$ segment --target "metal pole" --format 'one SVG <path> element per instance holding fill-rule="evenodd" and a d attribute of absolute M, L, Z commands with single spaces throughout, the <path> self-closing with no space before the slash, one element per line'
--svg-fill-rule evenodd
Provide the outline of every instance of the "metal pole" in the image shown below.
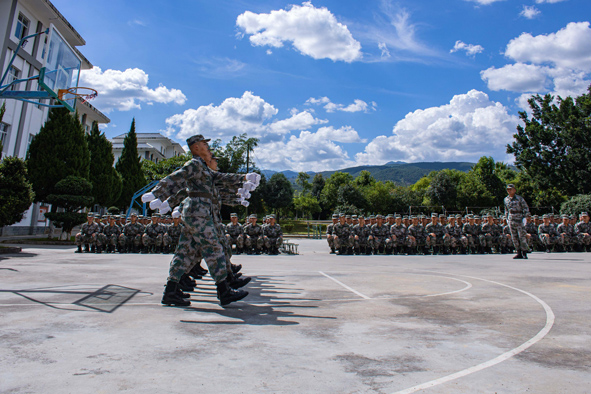
<path fill-rule="evenodd" d="M 249 155 L 250 149 L 249 144 L 247 139 L 247 146 L 246 144 L 247 150 L 247 158 L 246 169 L 247 175 L 249 172 Z M 246 216 L 248 219 L 248 207 L 246 207 Z"/>

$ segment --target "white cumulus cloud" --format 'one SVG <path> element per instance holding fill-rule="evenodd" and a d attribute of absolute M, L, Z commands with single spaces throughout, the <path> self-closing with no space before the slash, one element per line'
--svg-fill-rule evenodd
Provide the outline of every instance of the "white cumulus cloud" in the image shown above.
<path fill-rule="evenodd" d="M 357 164 L 379 164 L 394 160 L 415 161 L 477 161 L 482 155 L 492 156 L 498 160 L 509 160 L 504 148 L 511 139 L 519 120 L 516 116 L 508 114 L 507 109 L 500 103 L 491 101 L 485 93 L 473 89 L 469 93 L 454 96 L 449 104 L 415 111 L 408 114 L 393 127 L 393 136 L 378 136 L 368 144 L 363 152 L 356 154 Z"/>
<path fill-rule="evenodd" d="M 543 3 L 556 3 L 564 1 L 567 1 L 565 0 L 536 0 L 536 3 L 540 4 Z"/>
<path fill-rule="evenodd" d="M 481 5 L 488 5 L 496 2 L 503 1 L 505 0 L 465 0 L 468 1 L 477 3 Z"/>
<path fill-rule="evenodd" d="M 539 15 L 541 12 L 534 6 L 530 6 L 524 5 L 522 10 L 519 15 L 524 17 L 528 19 L 532 19 Z"/>
<path fill-rule="evenodd" d="M 330 113 L 338 111 L 345 112 L 364 112 L 368 113 L 371 110 L 377 110 L 377 103 L 373 102 L 369 104 L 364 101 L 359 99 L 355 99 L 353 103 L 348 105 L 340 104 L 333 103 L 328 97 L 322 97 L 317 99 L 315 98 L 311 98 L 306 101 L 306 105 L 322 105 L 325 110 Z"/>
<path fill-rule="evenodd" d="M 148 87 L 149 78 L 146 72 L 138 68 L 128 69 L 124 71 L 108 69 L 103 72 L 101 68 L 96 66 L 89 70 L 83 70 L 80 75 L 79 86 L 91 87 L 97 90 L 99 94 L 93 102 L 94 106 L 107 113 L 113 110 L 127 111 L 136 108 L 141 108 L 141 102 L 150 105 L 154 103 L 169 103 L 173 102 L 180 105 L 186 103 L 186 96 L 178 89 L 169 89 L 165 86 L 161 85 L 153 89 Z"/>
<path fill-rule="evenodd" d="M 335 16 L 325 7 L 317 8 L 313 6 L 311 2 L 305 2 L 300 6 L 295 4 L 286 10 L 274 10 L 267 14 L 263 13 L 259 14 L 247 11 L 237 17 L 236 25 L 246 34 L 250 35 L 249 40 L 253 46 L 268 46 L 274 48 L 282 48 L 287 41 L 301 53 L 316 59 L 330 59 L 334 61 L 353 62 L 362 58 L 361 45 L 352 35 L 347 26 L 339 22 Z"/>
<path fill-rule="evenodd" d="M 545 91 L 548 78 L 548 68 L 535 65 L 520 63 L 512 64 L 506 65 L 498 69 L 492 67 L 481 72 L 481 77 L 487 84 L 489 89 L 496 91 L 503 90 L 519 92 Z"/>
<path fill-rule="evenodd" d="M 450 53 L 452 53 L 460 51 L 465 51 L 467 56 L 471 56 L 473 57 L 477 54 L 483 52 L 484 48 L 480 45 L 467 44 L 463 42 L 460 40 L 458 40 L 450 51 Z"/>

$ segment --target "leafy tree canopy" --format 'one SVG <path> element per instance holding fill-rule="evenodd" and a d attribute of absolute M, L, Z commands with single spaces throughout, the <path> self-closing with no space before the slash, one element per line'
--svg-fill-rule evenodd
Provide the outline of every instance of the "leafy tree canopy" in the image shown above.
<path fill-rule="evenodd" d="M 33 194 L 32 187 L 27 177 L 27 170 L 24 160 L 14 157 L 6 157 L 0 163 L 0 227 L 11 225 L 21 221 L 25 212 L 29 207 L 33 201 Z"/>

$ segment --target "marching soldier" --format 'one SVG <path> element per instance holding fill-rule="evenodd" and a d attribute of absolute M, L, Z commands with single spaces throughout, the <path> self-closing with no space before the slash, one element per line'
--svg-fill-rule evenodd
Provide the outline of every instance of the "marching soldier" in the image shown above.
<path fill-rule="evenodd" d="M 283 234 L 280 225 L 276 223 L 276 218 L 274 214 L 269 216 L 269 221 L 268 225 L 264 228 L 263 233 L 264 242 L 268 252 L 271 255 L 279 255 L 279 248 L 281 247 L 283 240 Z"/>
<path fill-rule="evenodd" d="M 514 247 L 517 252 L 513 259 L 527 259 L 527 253 L 528 249 L 526 233 L 522 220 L 529 212 L 529 208 L 523 197 L 516 195 L 516 190 L 514 184 L 508 184 L 507 187 L 508 196 L 504 200 L 505 210 Z"/>

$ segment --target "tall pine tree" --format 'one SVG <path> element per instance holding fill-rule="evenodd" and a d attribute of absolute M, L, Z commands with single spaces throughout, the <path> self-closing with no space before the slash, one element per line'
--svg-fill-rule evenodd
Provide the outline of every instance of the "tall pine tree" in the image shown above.
<path fill-rule="evenodd" d="M 123 184 L 121 194 L 117 204 L 120 208 L 124 208 L 129 205 L 134 194 L 138 190 L 143 187 L 146 183 L 137 149 L 137 136 L 135 130 L 135 119 L 133 119 L 130 130 L 124 140 L 124 145 L 121 156 L 118 161 L 115 167 L 121 176 Z"/>
<path fill-rule="evenodd" d="M 119 174 L 113 166 L 114 160 L 114 156 L 112 152 L 112 144 L 99 129 L 95 122 L 91 131 L 87 136 L 87 141 L 90 153 L 91 162 L 90 163 L 90 177 L 89 179 L 93 186 L 92 193 L 95 203 L 105 207 L 109 207 L 117 202 L 121 194 L 122 184 L 121 178 Z"/>
<path fill-rule="evenodd" d="M 66 108 L 55 108 L 49 111 L 48 119 L 37 135 L 35 135 L 30 145 L 27 157 L 27 166 L 29 177 L 31 181 L 35 195 L 35 202 L 47 202 L 47 196 L 53 193 L 55 184 L 70 175 L 88 179 L 90 167 L 90 155 L 83 127 L 77 116 L 73 116 Z"/>

